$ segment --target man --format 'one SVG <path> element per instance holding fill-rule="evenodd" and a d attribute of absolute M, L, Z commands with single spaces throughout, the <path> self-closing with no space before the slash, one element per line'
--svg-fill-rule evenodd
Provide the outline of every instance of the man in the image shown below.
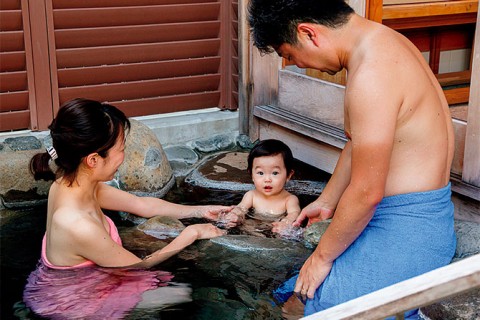
<path fill-rule="evenodd" d="M 449 263 L 455 251 L 456 240 L 453 225 L 453 210 L 449 179 L 454 147 L 454 135 L 447 102 L 440 86 L 418 49 L 402 35 L 380 24 L 368 20 L 358 15 L 342 0 L 251 0 L 249 21 L 254 44 L 260 51 L 268 53 L 275 52 L 302 68 L 313 68 L 333 75 L 344 68 L 347 72 L 344 127 L 348 140 L 330 180 L 319 198 L 303 209 L 295 224 L 299 225 L 307 217 L 311 223 L 332 217 L 332 221 L 312 255 L 307 259 L 300 271 L 293 291 L 306 300 L 305 315 L 311 314 L 445 265 Z M 405 314 L 416 319 L 416 310 Z"/>

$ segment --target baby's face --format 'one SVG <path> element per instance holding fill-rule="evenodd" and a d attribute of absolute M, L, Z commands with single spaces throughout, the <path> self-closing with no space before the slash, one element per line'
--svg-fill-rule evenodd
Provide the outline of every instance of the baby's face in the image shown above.
<path fill-rule="evenodd" d="M 285 184 L 288 180 L 290 178 L 288 174 L 281 153 L 273 156 L 266 156 L 255 158 L 252 164 L 252 178 L 256 189 L 266 196 L 269 196 L 279 194 L 283 189 Z"/>

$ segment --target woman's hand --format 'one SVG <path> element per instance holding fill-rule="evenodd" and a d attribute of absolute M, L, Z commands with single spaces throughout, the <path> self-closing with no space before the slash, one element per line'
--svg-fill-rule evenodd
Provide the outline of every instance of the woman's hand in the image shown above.
<path fill-rule="evenodd" d="M 227 231 L 220 229 L 209 223 L 205 223 L 207 224 L 196 224 L 187 226 L 183 232 L 190 232 L 194 233 L 197 240 L 214 238 L 220 236 L 225 235 Z"/>
<path fill-rule="evenodd" d="M 237 206 L 227 213 L 222 214 L 217 221 L 222 225 L 227 228 L 231 228 L 241 224 L 243 224 L 246 215 L 247 209 Z"/>
<path fill-rule="evenodd" d="M 233 206 L 225 206 L 215 205 L 212 205 L 208 206 L 201 206 L 199 207 L 199 211 L 196 212 L 195 217 L 199 217 L 214 221 L 218 221 L 219 219 L 220 218 L 229 213 L 235 207 Z"/>
<path fill-rule="evenodd" d="M 222 226 L 227 228 L 231 228 L 243 223 L 245 217 L 245 213 L 242 209 L 237 206 L 228 206 L 230 207 L 222 206 L 204 206 L 204 210 L 201 214 L 201 217 L 211 220 L 216 221 L 218 226 Z"/>
<path fill-rule="evenodd" d="M 328 219 L 332 217 L 334 213 L 334 208 L 330 208 L 327 204 L 320 200 L 316 200 L 305 207 L 297 218 L 292 224 L 297 227 L 301 225 L 302 221 L 307 218 L 309 219 L 308 226 L 316 222 L 322 221 Z"/>

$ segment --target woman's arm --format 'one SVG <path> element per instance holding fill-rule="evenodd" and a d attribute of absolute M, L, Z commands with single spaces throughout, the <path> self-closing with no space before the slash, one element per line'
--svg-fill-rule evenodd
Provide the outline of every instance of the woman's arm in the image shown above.
<path fill-rule="evenodd" d="M 141 261 L 129 266 L 132 268 L 149 268 L 168 259 L 182 250 L 191 244 L 196 240 L 203 239 L 207 239 L 224 235 L 226 232 L 210 224 L 196 224 L 188 226 L 170 243 L 165 247 L 151 254 Z"/>
<path fill-rule="evenodd" d="M 107 231 L 99 223 L 89 223 L 78 226 L 74 229 L 72 241 L 78 255 L 103 267 L 125 267 L 148 268 L 162 262 L 176 254 L 198 239 L 208 239 L 226 234 L 222 230 L 210 224 L 198 224 L 187 226 L 173 241 L 163 248 L 150 255 L 143 260 L 113 241 Z"/>
<path fill-rule="evenodd" d="M 155 216 L 167 216 L 179 219 L 190 218 L 194 217 L 205 218 L 212 220 L 217 220 L 219 215 L 229 211 L 233 208 L 228 206 L 212 205 L 194 206 L 177 204 L 153 197 L 140 197 L 107 185 L 104 183 L 99 183 L 97 189 L 97 198 L 99 203 L 102 208 L 111 210 L 128 212 L 142 217 L 149 218 Z"/>

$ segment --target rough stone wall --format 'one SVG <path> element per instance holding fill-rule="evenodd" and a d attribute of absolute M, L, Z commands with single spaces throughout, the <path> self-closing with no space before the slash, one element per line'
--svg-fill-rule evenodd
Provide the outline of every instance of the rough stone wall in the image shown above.
<path fill-rule="evenodd" d="M 8 138 L 0 143 L 0 195 L 2 200 L 0 207 L 26 207 L 31 205 L 46 198 L 51 182 L 47 182 L 42 180 L 36 182 L 29 170 L 29 164 L 30 160 L 36 153 L 45 152 L 44 143 L 38 138 L 31 136 Z"/>

